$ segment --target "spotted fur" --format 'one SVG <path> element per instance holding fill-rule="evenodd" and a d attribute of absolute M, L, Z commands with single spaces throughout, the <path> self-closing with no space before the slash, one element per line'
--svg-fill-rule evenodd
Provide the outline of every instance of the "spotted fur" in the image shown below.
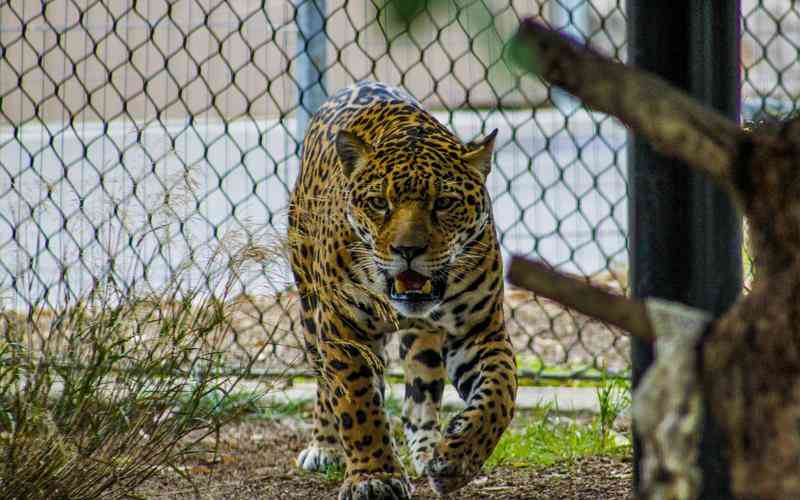
<path fill-rule="evenodd" d="M 514 357 L 504 324 L 502 264 L 492 219 L 490 199 L 484 185 L 490 169 L 495 132 L 478 142 L 463 144 L 402 90 L 367 81 L 338 92 L 323 105 L 311 121 L 303 143 L 301 173 L 294 191 L 290 211 L 291 264 L 302 303 L 305 343 L 319 375 L 312 440 L 298 458 L 299 467 L 317 471 L 344 458 L 346 475 L 339 499 L 410 499 L 410 486 L 399 461 L 383 405 L 384 348 L 389 334 L 398 333 L 406 380 L 403 426 L 417 472 L 426 474 L 436 492 L 445 493 L 463 486 L 477 473 L 513 417 L 516 386 Z M 445 381 L 448 376 L 467 406 L 442 429 L 438 417 Z M 431 281 L 429 295 L 393 295 L 400 274 L 410 269 Z"/>

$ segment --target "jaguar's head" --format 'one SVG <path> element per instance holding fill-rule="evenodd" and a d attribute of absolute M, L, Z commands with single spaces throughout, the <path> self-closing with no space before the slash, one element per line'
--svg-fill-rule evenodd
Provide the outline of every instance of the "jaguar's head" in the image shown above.
<path fill-rule="evenodd" d="M 427 316 L 441 302 L 452 279 L 465 273 L 477 257 L 474 247 L 491 219 L 491 202 L 484 185 L 490 169 L 496 129 L 482 140 L 463 144 L 439 124 L 401 129 L 373 143 L 349 131 L 340 131 L 336 138 L 336 148 L 347 183 L 347 217 L 360 241 L 350 250 L 358 267 L 371 270 L 374 292 L 384 294 L 398 313 L 409 317 Z"/>

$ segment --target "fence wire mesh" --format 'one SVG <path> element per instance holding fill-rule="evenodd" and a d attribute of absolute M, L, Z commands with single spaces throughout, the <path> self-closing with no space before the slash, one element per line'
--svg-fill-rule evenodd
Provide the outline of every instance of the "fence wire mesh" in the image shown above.
<path fill-rule="evenodd" d="M 626 19 L 623 0 L 481 0 L 450 2 L 412 2 L 423 7 L 413 24 L 396 19 L 398 13 L 379 0 L 181 0 L 47 1 L 9 0 L 0 2 L 0 285 L 4 312 L 35 323 L 46 336 L 53 311 L 112 289 L 117 295 L 152 300 L 169 288 L 209 293 L 225 301 L 237 320 L 224 363 L 242 366 L 259 352 L 258 366 L 268 370 L 304 366 L 296 298 L 281 247 L 289 196 L 299 168 L 299 149 L 305 122 L 324 96 L 357 80 L 373 79 L 404 87 L 466 141 L 496 127 L 500 130 L 493 172 L 488 182 L 504 252 L 536 256 L 560 268 L 626 291 L 626 132 L 615 120 L 586 110 L 570 97 L 509 66 L 502 49 L 523 16 L 536 16 L 623 61 L 626 55 Z M 604 369 L 621 372 L 628 368 L 628 342 L 618 331 L 518 290 L 507 290 L 507 320 L 524 374 L 572 377 Z M 747 115 L 794 111 L 799 86 L 796 55 L 800 44 L 800 9 L 795 2 L 742 0 L 743 96 Z"/>

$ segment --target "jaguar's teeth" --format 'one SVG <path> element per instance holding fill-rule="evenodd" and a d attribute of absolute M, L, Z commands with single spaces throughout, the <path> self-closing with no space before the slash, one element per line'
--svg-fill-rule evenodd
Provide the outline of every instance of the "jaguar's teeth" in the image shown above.
<path fill-rule="evenodd" d="M 403 282 L 399 280 L 395 280 L 395 290 L 397 294 L 403 294 L 407 291 L 407 287 L 406 286 Z"/>
<path fill-rule="evenodd" d="M 426 281 L 421 290 L 422 294 L 430 294 L 432 291 L 432 284 L 430 280 L 426 280 Z"/>

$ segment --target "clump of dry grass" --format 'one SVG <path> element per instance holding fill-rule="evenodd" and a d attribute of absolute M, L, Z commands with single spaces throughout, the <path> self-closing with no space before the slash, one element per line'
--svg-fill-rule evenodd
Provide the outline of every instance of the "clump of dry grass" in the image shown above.
<path fill-rule="evenodd" d="M 241 377 L 225 374 L 222 347 L 233 332 L 233 297 L 240 288 L 244 267 L 267 256 L 251 243 L 234 248 L 221 247 L 211 253 L 206 281 L 189 288 L 179 269 L 162 290 L 141 294 L 100 281 L 83 297 L 56 308 L 31 308 L 27 314 L 9 311 L 0 312 L 0 490 L 6 498 L 63 498 L 78 499 L 121 498 L 161 468 L 176 463 L 198 443 L 237 415 L 228 411 L 220 411 Z M 239 373 L 246 374 L 250 366 L 246 366 Z"/>

